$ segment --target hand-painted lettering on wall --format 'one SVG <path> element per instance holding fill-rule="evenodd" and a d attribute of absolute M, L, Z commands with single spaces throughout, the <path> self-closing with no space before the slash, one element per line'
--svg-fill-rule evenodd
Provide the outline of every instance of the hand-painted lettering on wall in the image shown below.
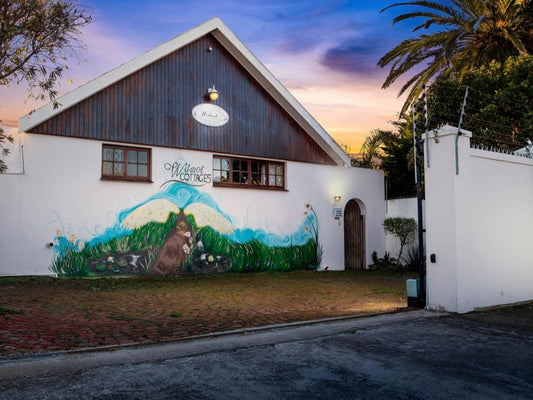
<path fill-rule="evenodd" d="M 203 186 L 212 182 L 212 177 L 211 173 L 205 173 L 205 166 L 193 166 L 188 162 L 180 160 L 172 163 L 165 163 L 164 168 L 166 171 L 170 171 L 170 179 L 164 182 L 162 186 L 168 183 L 175 182 L 184 183 L 191 186 Z"/>

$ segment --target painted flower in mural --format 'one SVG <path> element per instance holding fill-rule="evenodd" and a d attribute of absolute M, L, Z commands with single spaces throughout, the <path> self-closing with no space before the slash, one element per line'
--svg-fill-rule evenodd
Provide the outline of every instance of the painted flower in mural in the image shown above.
<path fill-rule="evenodd" d="M 164 199 L 155 199 L 140 206 L 133 211 L 122 221 L 121 226 L 127 229 L 134 229 L 139 228 L 151 222 L 158 222 L 163 223 L 167 221 L 170 213 L 180 214 L 180 209 L 175 204 L 168 200 Z"/>
<path fill-rule="evenodd" d="M 226 214 L 219 210 L 215 202 L 207 195 L 182 184 L 174 184 L 152 198 L 128 210 L 121 212 L 115 225 L 106 231 L 93 242 L 80 240 L 67 229 L 67 234 L 58 229 L 54 240 L 56 256 L 52 266 L 54 272 L 71 275 L 95 274 L 99 276 L 113 274 L 135 274 L 168 275 L 186 273 L 204 273 L 234 271 L 255 271 L 285 269 L 314 269 L 319 267 L 322 251 L 318 239 L 318 217 L 311 204 L 305 204 L 304 218 L 297 231 L 288 236 L 278 235 L 263 230 L 237 229 Z"/>
<path fill-rule="evenodd" d="M 304 213 L 305 218 L 306 216 L 307 223 L 305 227 L 305 231 L 313 236 L 316 246 L 316 257 L 317 265 L 321 265 L 320 264 L 322 257 L 323 251 L 322 246 L 319 242 L 319 235 L 318 216 L 312 205 L 308 203 L 305 204 L 306 211 Z"/>

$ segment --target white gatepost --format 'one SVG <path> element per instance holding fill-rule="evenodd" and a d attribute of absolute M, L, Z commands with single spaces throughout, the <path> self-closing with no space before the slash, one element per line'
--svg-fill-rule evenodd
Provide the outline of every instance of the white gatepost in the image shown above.
<path fill-rule="evenodd" d="M 462 306 L 459 300 L 463 289 L 461 285 L 462 279 L 460 265 L 460 260 L 464 251 L 462 233 L 467 232 L 461 225 L 468 224 L 468 212 L 469 204 L 468 199 L 462 198 L 465 193 L 464 186 L 468 184 L 470 142 L 471 132 L 462 130 L 461 135 L 457 135 L 459 129 L 449 126 L 445 126 L 429 136 L 430 168 L 425 167 L 426 227 L 427 281 L 427 305 L 430 309 L 462 312 Z M 435 262 L 430 261 L 433 253 Z"/>
<path fill-rule="evenodd" d="M 446 126 L 430 136 L 427 144 L 431 160 L 430 167 L 425 167 L 426 218 L 427 305 L 430 309 L 464 313 L 480 308 L 533 300 L 533 258 L 530 253 L 533 240 L 533 159 L 518 156 L 501 151 L 490 151 L 470 148 L 471 133 L 463 130 L 459 136 L 457 128 Z"/>

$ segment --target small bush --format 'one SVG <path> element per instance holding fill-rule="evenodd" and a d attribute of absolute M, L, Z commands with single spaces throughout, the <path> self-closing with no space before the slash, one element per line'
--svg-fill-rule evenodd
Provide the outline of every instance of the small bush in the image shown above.
<path fill-rule="evenodd" d="M 373 263 L 370 268 L 374 270 L 385 271 L 400 271 L 402 266 L 400 262 L 395 258 L 390 256 L 390 252 L 385 252 L 384 257 L 378 258 L 376 250 L 372 254 L 372 259 Z"/>
<path fill-rule="evenodd" d="M 391 234 L 395 236 L 399 239 L 400 243 L 400 248 L 399 253 L 397 257 L 398 261 L 402 259 L 403 248 L 408 244 L 415 240 L 417 229 L 417 221 L 413 218 L 406 218 L 397 217 L 393 218 L 385 218 L 383 225 L 386 233 Z"/>
<path fill-rule="evenodd" d="M 402 261 L 403 265 L 407 270 L 412 271 L 418 271 L 419 265 L 419 263 L 418 248 L 413 246 L 413 247 L 408 248 L 406 254 L 402 257 Z"/>

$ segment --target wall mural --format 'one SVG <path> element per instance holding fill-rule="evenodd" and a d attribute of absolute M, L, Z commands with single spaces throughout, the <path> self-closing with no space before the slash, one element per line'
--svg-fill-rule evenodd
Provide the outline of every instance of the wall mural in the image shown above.
<path fill-rule="evenodd" d="M 72 234 L 65 236 L 61 230 L 57 230 L 54 240 L 55 257 L 50 268 L 55 273 L 66 276 L 164 275 L 205 273 L 316 269 L 320 266 L 322 251 L 319 241 L 319 227 L 316 213 L 311 204 L 306 204 L 302 222 L 298 230 L 288 235 L 269 233 L 261 229 L 236 229 L 229 216 L 222 212 L 210 196 L 184 183 L 175 182 L 167 184 L 166 188 L 144 201 L 119 213 L 116 223 L 101 234 L 88 241 L 82 241 Z"/>

